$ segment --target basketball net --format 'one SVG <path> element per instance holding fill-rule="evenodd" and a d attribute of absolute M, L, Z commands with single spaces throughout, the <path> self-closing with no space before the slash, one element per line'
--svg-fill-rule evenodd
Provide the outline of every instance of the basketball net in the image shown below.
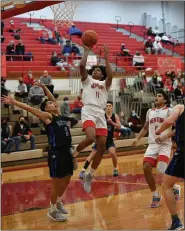
<path fill-rule="evenodd" d="M 73 18 L 76 8 L 77 8 L 77 4 L 72 3 L 67 1 L 62 4 L 61 3 L 50 6 L 51 9 L 54 15 L 54 17 L 53 24 L 58 27 L 61 28 L 59 27 L 70 28 L 73 23 Z"/>

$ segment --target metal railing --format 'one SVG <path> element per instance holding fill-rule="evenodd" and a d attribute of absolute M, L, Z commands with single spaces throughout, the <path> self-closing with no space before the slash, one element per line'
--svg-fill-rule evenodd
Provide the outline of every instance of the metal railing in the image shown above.
<path fill-rule="evenodd" d="M 131 36 L 132 32 L 132 27 L 133 29 L 134 23 L 132 22 L 128 22 L 128 26 L 130 27 L 129 30 L 129 36 Z"/>

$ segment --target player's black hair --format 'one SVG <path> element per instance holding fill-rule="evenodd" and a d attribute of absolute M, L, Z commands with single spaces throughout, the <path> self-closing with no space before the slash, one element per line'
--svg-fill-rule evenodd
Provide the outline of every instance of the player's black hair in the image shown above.
<path fill-rule="evenodd" d="M 25 117 L 23 116 L 19 116 L 18 120 L 21 120 L 19 119 L 24 118 L 25 120 Z"/>
<path fill-rule="evenodd" d="M 107 101 L 107 104 L 111 104 L 113 107 L 113 102 L 111 101 Z"/>
<path fill-rule="evenodd" d="M 158 94 L 162 94 L 163 97 L 166 101 L 166 103 L 165 103 L 167 107 L 170 107 L 171 102 L 169 96 L 165 91 L 161 90 L 159 90 L 158 92 L 157 90 L 156 96 Z"/>
<path fill-rule="evenodd" d="M 68 101 L 70 99 L 68 97 L 64 97 L 63 101 Z"/>
<path fill-rule="evenodd" d="M 88 69 L 88 74 L 91 75 L 92 75 L 92 74 L 95 69 L 95 68 L 99 68 L 101 70 L 103 77 L 102 76 L 101 81 L 103 81 L 107 78 L 106 67 L 102 65 L 96 65 L 92 66 L 92 67 L 89 71 Z"/>
<path fill-rule="evenodd" d="M 49 100 L 47 99 L 46 99 L 41 103 L 40 107 L 41 111 L 45 111 L 45 109 L 46 105 Z"/>

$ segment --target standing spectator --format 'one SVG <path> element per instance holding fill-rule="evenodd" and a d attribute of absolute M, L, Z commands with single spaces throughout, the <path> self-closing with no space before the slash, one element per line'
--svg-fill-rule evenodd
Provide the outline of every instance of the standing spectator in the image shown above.
<path fill-rule="evenodd" d="M 26 97 L 27 99 L 28 94 L 26 85 L 25 85 L 22 77 L 21 77 L 19 79 L 18 78 L 19 84 L 15 91 L 15 96 L 20 98 L 24 100 L 22 101 L 25 102 Z"/>
<path fill-rule="evenodd" d="M 11 134 L 9 125 L 8 124 L 7 117 L 6 119 L 5 117 L 1 119 L 1 153 L 5 152 L 6 153 L 11 153 L 12 148 L 15 143 L 15 140 L 11 138 Z"/>
<path fill-rule="evenodd" d="M 17 55 L 24 55 L 25 53 L 25 47 L 22 41 L 23 40 L 19 40 L 18 44 L 16 45 L 16 49 L 15 50 Z"/>
<path fill-rule="evenodd" d="M 158 39 L 157 41 L 154 41 L 153 45 L 155 52 L 155 54 L 162 53 L 163 53 L 163 48 L 161 43 Z"/>
<path fill-rule="evenodd" d="M 15 53 L 16 55 L 14 42 L 15 41 L 11 40 L 6 48 L 6 55 L 15 55 Z M 8 61 L 13 60 L 13 57 L 12 56 L 8 56 L 7 59 Z"/>
<path fill-rule="evenodd" d="M 23 80 L 27 87 L 27 89 L 28 93 L 30 89 L 33 85 L 35 80 L 34 79 L 33 74 L 32 76 L 32 72 L 30 69 L 27 74 L 24 75 Z"/>
<path fill-rule="evenodd" d="M 149 54 L 156 52 L 154 50 L 153 43 L 150 36 L 149 38 L 148 36 L 148 39 L 145 44 L 145 52 Z"/>
<path fill-rule="evenodd" d="M 15 140 L 16 144 L 16 151 L 20 151 L 20 144 L 21 142 L 25 142 L 30 141 L 30 149 L 34 150 L 35 148 L 35 137 L 32 133 L 29 126 L 28 125 L 25 120 L 24 116 L 20 116 L 19 119 L 19 121 L 16 121 L 16 122 L 13 129 L 13 139 Z"/>
<path fill-rule="evenodd" d="M 130 118 L 129 116 L 128 121 L 128 125 L 131 130 L 136 133 L 139 133 L 143 126 L 139 117 L 134 110 L 131 112 Z"/>
<path fill-rule="evenodd" d="M 60 32 L 59 32 L 57 27 L 54 28 L 53 36 L 57 41 L 58 44 L 61 45 L 63 44 L 63 40 L 61 35 Z"/>
<path fill-rule="evenodd" d="M 83 106 L 82 99 L 82 95 L 79 95 L 76 100 L 75 100 L 73 104 L 73 108 L 72 113 L 77 114 L 81 114 L 81 111 Z"/>
<path fill-rule="evenodd" d="M 43 73 L 43 76 L 40 77 L 40 83 L 45 85 L 49 89 L 52 94 L 53 94 L 54 90 L 54 85 L 52 84 L 52 80 L 51 76 L 48 75 L 48 71 L 46 69 Z"/>
<path fill-rule="evenodd" d="M 43 88 L 39 86 L 39 82 L 37 79 L 34 83 L 34 85 L 30 88 L 28 97 L 30 102 L 34 105 L 39 105 L 41 104 L 43 99 L 45 95 Z"/>
<path fill-rule="evenodd" d="M 79 35 L 77 36 L 81 37 L 83 33 L 79 30 L 81 29 L 78 29 L 75 25 L 74 23 L 70 28 L 69 30 L 69 34 L 70 36 L 73 35 Z"/>
<path fill-rule="evenodd" d="M 133 57 L 133 66 L 140 67 L 144 67 L 144 57 L 139 53 L 141 52 L 136 51 L 135 55 Z"/>

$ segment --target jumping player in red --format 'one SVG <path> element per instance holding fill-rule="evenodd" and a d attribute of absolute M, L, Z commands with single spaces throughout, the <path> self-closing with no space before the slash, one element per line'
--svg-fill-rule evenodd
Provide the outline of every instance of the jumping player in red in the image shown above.
<path fill-rule="evenodd" d="M 109 90 L 112 83 L 112 78 L 113 76 L 111 67 L 108 58 L 108 47 L 104 44 L 104 54 L 105 62 L 106 66 L 94 66 L 88 74 L 86 67 L 87 59 L 90 49 L 84 45 L 84 52 L 83 56 L 81 60 L 80 67 L 81 78 L 83 89 L 82 100 L 84 105 L 82 109 L 81 116 L 83 127 L 86 134 L 86 139 L 79 144 L 76 149 L 73 153 L 73 157 L 74 169 L 78 169 L 77 168 L 76 156 L 83 150 L 94 142 L 96 141 L 97 151 L 92 163 L 89 174 L 84 174 L 84 188 L 89 194 L 91 191 L 91 183 L 95 171 L 98 167 L 102 159 L 102 157 L 105 151 L 106 145 L 107 129 L 107 125 L 105 117 L 105 113 L 104 109 L 106 108 L 106 102 L 107 104 Z"/>

